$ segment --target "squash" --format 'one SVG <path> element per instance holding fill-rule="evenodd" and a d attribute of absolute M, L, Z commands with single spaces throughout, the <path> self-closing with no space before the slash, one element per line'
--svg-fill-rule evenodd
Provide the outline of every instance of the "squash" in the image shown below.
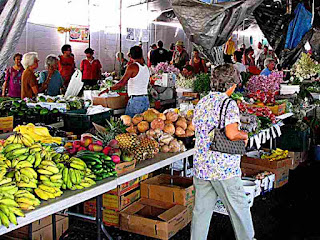
<path fill-rule="evenodd" d="M 188 125 L 187 130 L 193 131 L 194 133 L 195 129 L 195 128 L 191 121 L 190 122 Z"/>
<path fill-rule="evenodd" d="M 184 129 L 180 127 L 176 127 L 175 134 L 176 135 L 178 136 L 183 135 L 185 134 L 185 130 Z"/>
<path fill-rule="evenodd" d="M 151 122 L 157 118 L 159 116 L 152 110 L 151 109 L 147 110 L 147 111 L 143 113 L 143 117 L 144 121 L 146 121 L 150 123 Z"/>
<path fill-rule="evenodd" d="M 187 122 L 185 120 L 181 119 L 179 120 L 175 123 L 176 127 L 180 127 L 184 130 L 188 129 L 187 128 Z"/>
<path fill-rule="evenodd" d="M 187 138 L 188 137 L 194 136 L 194 131 L 186 130 L 186 134 L 185 132 Z"/>
<path fill-rule="evenodd" d="M 136 134 L 137 132 L 137 127 L 132 124 L 130 124 L 132 125 L 125 130 L 129 133 L 132 133 Z"/>
<path fill-rule="evenodd" d="M 165 114 L 161 113 L 158 115 L 158 118 L 162 119 L 164 122 L 166 119 L 166 118 Z"/>
<path fill-rule="evenodd" d="M 142 115 L 138 114 L 137 114 L 132 118 L 132 122 L 135 126 L 136 125 L 142 121 L 143 121 L 144 117 Z"/>
<path fill-rule="evenodd" d="M 123 124 L 127 126 L 131 126 L 132 121 L 130 116 L 126 115 L 123 115 L 119 118 L 122 120 Z"/>
<path fill-rule="evenodd" d="M 169 111 L 166 115 L 166 119 L 172 122 L 176 122 L 178 119 L 178 114 L 173 111 Z"/>
<path fill-rule="evenodd" d="M 142 133 L 146 132 L 149 128 L 149 123 L 146 121 L 141 121 L 137 126 L 139 132 Z"/>
<path fill-rule="evenodd" d="M 163 130 L 165 125 L 163 120 L 159 118 L 156 119 L 151 122 L 151 128 L 154 129 L 159 129 Z"/>
<path fill-rule="evenodd" d="M 175 128 L 173 124 L 171 123 L 165 125 L 163 130 L 164 132 L 169 134 L 172 135 L 175 133 Z"/>

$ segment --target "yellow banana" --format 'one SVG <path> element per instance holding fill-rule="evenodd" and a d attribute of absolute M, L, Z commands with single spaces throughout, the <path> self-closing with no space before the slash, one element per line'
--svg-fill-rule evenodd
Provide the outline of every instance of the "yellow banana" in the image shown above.
<path fill-rule="evenodd" d="M 70 166 L 75 169 L 81 170 L 85 170 L 87 168 L 85 166 L 77 164 L 71 162 Z"/>
<path fill-rule="evenodd" d="M 40 175 L 40 180 L 45 181 L 50 181 L 50 178 L 44 175 Z"/>
<path fill-rule="evenodd" d="M 33 182 L 26 183 L 22 182 L 21 182 L 17 183 L 18 188 L 19 187 L 26 188 L 37 188 L 37 184 Z"/>
<path fill-rule="evenodd" d="M 4 226 L 8 228 L 10 223 L 9 218 L 5 215 L 7 214 L 3 213 L 0 209 L 0 218 L 1 222 Z"/>
<path fill-rule="evenodd" d="M 14 213 L 10 211 L 9 214 L 8 219 L 9 217 L 9 221 L 15 225 L 19 224 L 17 222 L 17 221 L 16 217 Z"/>
<path fill-rule="evenodd" d="M 21 217 L 25 217 L 25 215 L 20 209 L 15 207 L 10 207 L 9 205 L 8 209 L 16 215 Z"/>
<path fill-rule="evenodd" d="M 37 187 L 44 191 L 51 193 L 55 193 L 56 192 L 54 188 L 55 187 L 50 187 L 42 184 Z"/>
<path fill-rule="evenodd" d="M 49 197 L 48 193 L 38 188 L 37 188 L 33 191 L 35 191 L 36 195 L 40 198 L 44 200 L 48 200 L 49 198 Z"/>
<path fill-rule="evenodd" d="M 62 175 L 63 174 L 59 173 L 57 174 L 56 174 L 52 176 L 50 176 L 50 180 L 53 182 L 57 181 L 58 180 L 62 179 Z"/>
<path fill-rule="evenodd" d="M 76 180 L 75 170 L 71 168 L 69 170 L 69 174 L 71 181 L 73 184 L 77 184 L 77 178 Z"/>
<path fill-rule="evenodd" d="M 22 181 L 26 183 L 29 183 L 30 182 L 30 178 L 27 176 L 23 174 L 20 175 L 22 176 L 20 176 Z"/>
<path fill-rule="evenodd" d="M 22 140 L 25 139 L 32 144 L 29 146 L 28 147 L 32 146 L 34 143 L 34 139 L 30 136 L 27 134 L 22 134 Z"/>
<path fill-rule="evenodd" d="M 81 185 L 83 187 L 91 187 L 89 186 L 93 185 L 88 182 L 82 182 L 78 185 Z"/>
<path fill-rule="evenodd" d="M 4 213 L 5 213 L 6 216 L 8 216 L 10 211 L 8 207 L 9 206 L 1 205 L 0 206 L 0 210 Z"/>
<path fill-rule="evenodd" d="M 5 162 L 7 166 L 7 167 L 11 168 L 12 167 L 11 162 L 10 160 L 5 160 Z"/>
<path fill-rule="evenodd" d="M 55 166 L 47 166 L 49 165 L 45 166 L 44 165 L 43 169 L 47 170 L 53 173 L 54 174 L 55 174 L 59 173 L 59 169 Z"/>
<path fill-rule="evenodd" d="M 21 178 L 21 175 L 19 171 L 15 171 L 15 178 L 16 182 L 20 182 Z"/>
<path fill-rule="evenodd" d="M 16 169 L 28 168 L 32 168 L 33 166 L 31 163 L 25 160 L 26 161 L 21 161 L 16 165 Z"/>
<path fill-rule="evenodd" d="M 19 203 L 19 207 L 23 210 L 27 211 L 29 210 L 33 210 L 36 208 L 34 206 L 24 203 Z"/>
<path fill-rule="evenodd" d="M 30 179 L 34 178 L 35 179 L 37 178 L 37 174 L 35 170 L 32 168 L 24 168 L 20 170 L 21 173 L 25 175 Z"/>
<path fill-rule="evenodd" d="M 30 153 L 36 153 L 41 151 L 43 149 L 40 147 L 35 147 L 30 149 Z"/>
<path fill-rule="evenodd" d="M 3 150 L 4 153 L 8 153 L 14 150 L 22 148 L 24 146 L 21 144 L 17 144 L 17 143 L 15 144 L 11 144 L 6 146 Z"/>
<path fill-rule="evenodd" d="M 33 145 L 28 148 L 32 149 L 36 148 L 40 148 L 43 146 L 39 143 L 34 143 Z"/>
<path fill-rule="evenodd" d="M 31 154 L 30 154 L 26 160 L 30 162 L 32 164 L 34 164 L 35 160 L 35 155 Z"/>
<path fill-rule="evenodd" d="M 54 173 L 50 171 L 43 169 L 38 169 L 38 171 L 37 169 L 38 173 L 45 175 L 53 175 Z"/>
<path fill-rule="evenodd" d="M 51 166 L 55 167 L 56 166 L 55 162 L 48 160 L 43 160 L 41 163 L 41 165 L 46 166 Z"/>
<path fill-rule="evenodd" d="M 12 181 L 12 178 L 5 178 L 0 181 L 0 186 L 4 184 L 6 184 Z"/>
<path fill-rule="evenodd" d="M 4 198 L 0 199 L 0 204 L 5 204 L 3 205 L 9 206 L 18 207 L 18 204 L 12 199 L 7 198 Z"/>
<path fill-rule="evenodd" d="M 44 180 L 46 181 L 42 181 L 42 184 L 49 187 L 55 187 L 55 183 L 51 182 L 52 181 Z"/>

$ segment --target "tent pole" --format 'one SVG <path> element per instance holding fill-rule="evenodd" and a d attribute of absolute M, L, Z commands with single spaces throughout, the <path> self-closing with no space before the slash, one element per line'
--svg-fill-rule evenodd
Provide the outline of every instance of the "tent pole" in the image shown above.
<path fill-rule="evenodd" d="M 88 0 L 88 24 L 89 32 L 88 41 L 89 39 L 88 44 L 89 46 L 88 47 L 90 48 L 91 37 L 90 22 L 90 0 Z"/>
<path fill-rule="evenodd" d="M 120 48 L 119 52 L 122 52 L 122 0 L 120 0 L 120 22 L 119 27 L 120 33 L 119 38 L 120 36 L 119 42 L 120 40 L 119 44 L 119 48 Z M 122 77 L 121 74 L 121 61 L 119 61 L 119 72 L 120 77 Z M 124 53 L 123 54 L 125 57 Z M 120 60 L 122 60 L 121 58 Z"/>

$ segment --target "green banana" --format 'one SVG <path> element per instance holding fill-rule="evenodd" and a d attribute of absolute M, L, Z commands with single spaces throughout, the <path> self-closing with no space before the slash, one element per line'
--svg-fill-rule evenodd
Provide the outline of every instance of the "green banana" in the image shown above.
<path fill-rule="evenodd" d="M 0 209 L 0 218 L 1 222 L 4 226 L 8 228 L 10 223 L 9 218 L 5 215 L 7 214 L 3 213 Z"/>
<path fill-rule="evenodd" d="M 68 168 L 64 168 L 62 173 L 63 177 L 63 182 L 66 183 L 67 183 L 68 179 L 68 171 L 69 169 Z"/>
<path fill-rule="evenodd" d="M 23 145 L 19 143 L 14 143 L 7 145 L 3 150 L 4 153 L 8 153 L 16 149 L 19 149 L 23 147 Z"/>
<path fill-rule="evenodd" d="M 37 168 L 40 164 L 42 160 L 40 153 L 41 152 L 36 152 L 35 155 L 35 160 L 34 167 Z"/>
<path fill-rule="evenodd" d="M 4 198 L 0 199 L 0 204 L 5 204 L 3 205 L 17 207 L 20 206 L 12 199 L 7 198 Z"/>

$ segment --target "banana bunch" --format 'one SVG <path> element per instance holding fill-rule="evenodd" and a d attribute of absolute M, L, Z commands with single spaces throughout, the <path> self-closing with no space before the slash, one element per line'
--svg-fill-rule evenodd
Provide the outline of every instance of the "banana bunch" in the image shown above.
<path fill-rule="evenodd" d="M 7 197 L 9 198 L 18 191 L 18 188 L 16 184 L 13 180 L 12 178 L 6 177 L 0 181 L 0 193 L 2 197 Z"/>
<path fill-rule="evenodd" d="M 24 214 L 19 207 L 19 203 L 16 202 L 14 198 L 14 195 L 10 194 L 5 196 L 1 191 L 0 193 L 0 226 L 3 225 L 8 228 L 10 223 L 17 225 L 17 221 L 16 216 L 20 216 L 22 217 L 26 216 Z"/>
<path fill-rule="evenodd" d="M 27 147 L 28 147 L 32 146 L 35 142 L 33 138 L 30 135 L 26 134 L 23 135 L 19 133 L 15 133 L 7 138 L 4 144 L 4 148 L 5 147 L 11 144 L 18 144 L 16 143 L 22 144 Z"/>
<path fill-rule="evenodd" d="M 95 179 L 95 176 L 87 166 L 85 162 L 78 158 L 73 157 L 69 158 L 69 156 L 65 154 L 63 155 L 59 155 L 58 157 L 54 157 L 56 160 L 59 169 L 62 174 L 62 179 L 63 183 L 62 185 L 62 189 L 66 190 L 67 189 L 74 190 L 78 189 L 82 189 L 86 187 L 89 187 L 95 184 L 95 181 L 92 179 Z"/>
<path fill-rule="evenodd" d="M 31 210 L 35 209 L 36 206 L 40 205 L 41 202 L 40 201 L 35 195 L 31 193 L 27 190 L 18 190 L 14 195 L 14 200 L 18 203 L 19 207 L 23 210 Z"/>
<path fill-rule="evenodd" d="M 271 161 L 280 160 L 284 159 L 288 157 L 288 150 L 283 150 L 279 148 L 274 149 L 276 150 L 271 150 L 271 154 L 263 154 L 261 157 L 261 159 L 269 159 Z"/>
<path fill-rule="evenodd" d="M 52 137 L 49 132 L 49 131 L 46 127 L 36 126 L 34 124 L 30 123 L 26 125 L 20 125 L 15 128 L 14 131 L 21 133 L 24 137 L 24 135 L 29 135 L 34 141 L 38 141 L 42 143 L 54 143 L 61 144 L 62 141 L 60 137 Z"/>

